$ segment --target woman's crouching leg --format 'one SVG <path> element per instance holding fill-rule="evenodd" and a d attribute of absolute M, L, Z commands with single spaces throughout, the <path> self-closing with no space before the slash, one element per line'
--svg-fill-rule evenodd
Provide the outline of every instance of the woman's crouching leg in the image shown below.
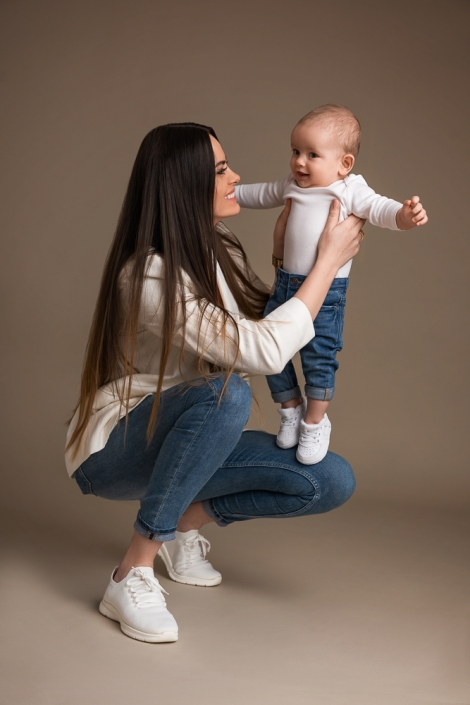
<path fill-rule="evenodd" d="M 251 405 L 251 391 L 247 383 L 234 373 L 227 381 L 223 375 L 211 375 L 208 381 L 186 386 L 182 395 L 178 395 L 177 388 L 171 391 L 170 399 L 184 407 L 176 422 L 168 429 L 156 459 L 154 469 L 134 527 L 141 535 L 156 541 L 173 540 L 178 520 L 201 489 L 224 462 L 237 444 L 249 417 Z"/>
<path fill-rule="evenodd" d="M 135 526 L 136 532 L 155 541 L 172 539 L 178 520 L 199 490 L 226 459 L 239 440 L 250 413 L 251 391 L 246 382 L 237 375 L 232 375 L 227 382 L 225 392 L 221 395 L 226 379 L 220 375 L 210 375 L 207 382 L 202 379 L 178 385 L 161 394 L 155 431 L 149 443 L 146 436 L 154 399 L 153 395 L 145 399 L 129 414 L 127 426 L 123 418 L 113 430 L 105 447 L 88 458 L 74 475 L 83 493 L 115 500 L 141 500 L 141 506 Z"/>
<path fill-rule="evenodd" d="M 206 511 L 220 526 L 253 518 L 284 518 L 329 512 L 344 504 L 353 494 L 355 487 L 354 475 L 351 467 L 345 459 L 331 452 L 319 464 L 308 466 L 298 463 L 295 457 L 295 449 L 281 450 L 276 445 L 274 436 L 261 431 L 242 433 L 242 438 L 224 464 L 201 491 L 196 498 L 203 500 Z"/>

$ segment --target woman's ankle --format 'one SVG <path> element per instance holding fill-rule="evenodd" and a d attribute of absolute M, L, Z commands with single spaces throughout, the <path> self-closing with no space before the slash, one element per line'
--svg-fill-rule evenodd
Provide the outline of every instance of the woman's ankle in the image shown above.
<path fill-rule="evenodd" d="M 116 582 L 119 582 L 125 578 L 133 567 L 150 567 L 153 569 L 154 565 L 154 561 L 148 562 L 150 561 L 137 557 L 136 556 L 136 560 L 130 562 L 127 560 L 120 563 L 113 576 L 113 580 Z"/>
<path fill-rule="evenodd" d="M 178 531 L 183 533 L 192 530 L 197 530 L 209 523 L 213 522 L 213 519 L 205 512 L 202 502 L 196 502 L 189 505 L 189 506 L 181 517 L 178 523 L 177 528 Z"/>
<path fill-rule="evenodd" d="M 127 550 L 117 569 L 113 578 L 115 582 L 119 582 L 126 577 L 130 570 L 134 567 L 149 567 L 153 568 L 155 558 L 163 542 L 157 542 L 146 538 L 134 531 L 133 537 Z"/>

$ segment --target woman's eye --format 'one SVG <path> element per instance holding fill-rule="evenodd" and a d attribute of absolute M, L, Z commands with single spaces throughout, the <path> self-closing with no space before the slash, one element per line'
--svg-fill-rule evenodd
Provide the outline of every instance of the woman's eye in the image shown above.
<path fill-rule="evenodd" d="M 224 167 L 222 168 L 216 172 L 217 174 L 222 175 L 227 171 L 227 167 Z"/>

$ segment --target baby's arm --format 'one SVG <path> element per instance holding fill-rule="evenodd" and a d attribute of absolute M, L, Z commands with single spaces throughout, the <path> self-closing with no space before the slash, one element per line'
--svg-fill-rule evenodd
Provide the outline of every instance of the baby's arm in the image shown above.
<path fill-rule="evenodd" d="M 236 196 L 237 200 L 242 207 L 258 209 L 267 209 L 285 205 L 286 200 L 284 194 L 290 177 L 286 177 L 275 182 L 240 185 L 235 185 Z M 283 260 L 284 244 L 284 233 L 279 231 L 275 230 L 273 240 L 273 256 L 279 260 Z"/>
<path fill-rule="evenodd" d="M 418 196 L 414 196 L 411 200 L 406 200 L 401 208 L 397 213 L 396 220 L 398 227 L 402 230 L 407 230 L 424 225 L 428 222 L 428 218 L 426 212 L 421 204 Z"/>
<path fill-rule="evenodd" d="M 257 209 L 268 209 L 285 205 L 285 198 L 284 194 L 289 177 L 287 177 L 272 183 L 263 183 L 236 185 L 235 190 L 238 203 L 243 207 Z"/>
<path fill-rule="evenodd" d="M 350 195 L 349 212 L 353 213 L 359 217 L 365 218 L 373 225 L 393 230 L 407 230 L 419 225 L 424 225 L 428 219 L 418 197 L 414 197 L 403 204 L 378 194 L 370 188 L 361 176 L 357 176 L 347 188 L 351 188 Z"/>
<path fill-rule="evenodd" d="M 347 193 L 349 203 L 347 204 L 348 213 L 352 213 L 357 216 L 366 219 L 373 225 L 393 230 L 399 229 L 396 219 L 397 213 L 403 205 L 399 202 L 385 197 L 378 194 L 371 188 L 367 184 L 362 176 L 354 176 L 348 184 Z"/>

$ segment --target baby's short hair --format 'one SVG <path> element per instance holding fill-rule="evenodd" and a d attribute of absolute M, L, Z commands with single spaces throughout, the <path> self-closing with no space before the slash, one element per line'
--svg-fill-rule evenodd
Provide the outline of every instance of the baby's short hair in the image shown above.
<path fill-rule="evenodd" d="M 334 129 L 341 143 L 341 146 L 345 153 L 349 153 L 355 156 L 359 153 L 361 136 L 361 129 L 359 121 L 352 112 L 347 107 L 335 104 L 325 104 L 307 113 L 298 123 L 299 125 L 316 121 L 324 121 L 330 129 Z"/>

